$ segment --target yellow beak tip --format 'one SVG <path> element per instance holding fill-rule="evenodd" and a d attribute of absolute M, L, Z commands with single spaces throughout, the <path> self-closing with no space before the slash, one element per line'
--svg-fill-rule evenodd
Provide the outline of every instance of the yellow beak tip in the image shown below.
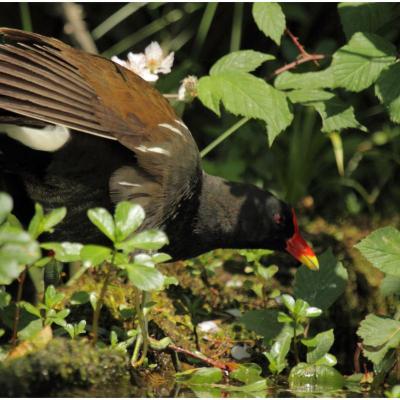
<path fill-rule="evenodd" d="M 316 271 L 320 270 L 319 269 L 319 264 L 318 260 L 316 256 L 302 256 L 300 260 L 305 266 L 311 270 Z"/>

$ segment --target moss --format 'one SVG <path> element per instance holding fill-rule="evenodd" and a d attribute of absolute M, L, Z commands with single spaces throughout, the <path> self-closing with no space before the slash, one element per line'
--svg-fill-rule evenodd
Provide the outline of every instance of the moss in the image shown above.
<path fill-rule="evenodd" d="M 124 388 L 132 394 L 134 388 L 130 384 L 130 377 L 127 360 L 125 355 L 114 350 L 93 348 L 87 341 L 74 341 L 57 338 L 50 342 L 48 346 L 41 350 L 21 358 L 3 362 L 0 366 L 0 396 L 11 397 L 44 396 L 58 395 L 62 392 L 67 393 L 76 389 L 84 389 L 97 391 L 112 385 L 114 391 Z"/>

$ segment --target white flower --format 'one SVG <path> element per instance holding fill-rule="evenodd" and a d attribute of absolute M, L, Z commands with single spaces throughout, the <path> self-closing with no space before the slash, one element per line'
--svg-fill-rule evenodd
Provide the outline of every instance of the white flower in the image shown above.
<path fill-rule="evenodd" d="M 121 65 L 129 69 L 147 81 L 154 82 L 158 80 L 158 74 L 162 73 L 165 74 L 169 73 L 173 64 L 174 58 L 174 52 L 169 53 L 165 58 L 161 48 L 158 42 L 151 42 L 151 44 L 146 47 L 144 53 L 128 53 L 126 61 L 122 60 L 115 56 L 112 57 L 112 61 Z"/>
<path fill-rule="evenodd" d="M 181 85 L 179 88 L 178 93 L 178 100 L 186 102 L 189 102 L 193 100 L 197 95 L 198 78 L 195 76 L 188 76 L 182 80 Z"/>

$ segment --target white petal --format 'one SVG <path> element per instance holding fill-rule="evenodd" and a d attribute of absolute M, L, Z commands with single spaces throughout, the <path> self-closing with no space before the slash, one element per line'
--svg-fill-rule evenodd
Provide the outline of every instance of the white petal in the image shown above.
<path fill-rule="evenodd" d="M 161 62 L 161 61 L 163 57 L 163 52 L 159 44 L 160 43 L 153 41 L 155 42 L 151 42 L 150 45 L 145 48 L 145 55 L 147 60 L 152 59 Z"/>
<path fill-rule="evenodd" d="M 127 68 L 128 68 L 127 63 L 127 62 L 117 57 L 118 56 L 113 56 L 111 59 L 113 62 L 123 66 Z"/>
<path fill-rule="evenodd" d="M 138 72 L 138 75 L 143 79 L 149 82 L 154 82 L 158 80 L 158 75 L 155 74 L 150 71 L 149 69 L 145 68 Z"/>
<path fill-rule="evenodd" d="M 178 91 L 178 100 L 183 101 L 187 100 L 186 99 L 186 88 L 184 84 L 181 84 Z"/>
<path fill-rule="evenodd" d="M 129 63 L 132 64 L 136 65 L 139 68 L 144 68 L 146 63 L 146 59 L 144 53 L 134 53 L 130 52 L 127 56 Z"/>
<path fill-rule="evenodd" d="M 174 52 L 170 52 L 169 55 L 162 60 L 158 72 L 165 74 L 170 73 L 174 60 Z"/>

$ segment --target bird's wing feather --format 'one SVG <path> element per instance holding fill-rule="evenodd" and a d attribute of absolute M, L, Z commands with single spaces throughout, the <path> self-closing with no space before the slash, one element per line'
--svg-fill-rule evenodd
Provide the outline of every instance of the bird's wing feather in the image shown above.
<path fill-rule="evenodd" d="M 74 49 L 58 40 L 32 33 L 6 28 L 0 28 L 0 35 L 2 39 L 0 46 L 0 108 L 11 112 L 38 120 L 66 126 L 75 130 L 118 140 L 136 154 L 139 167 L 116 172 L 110 183 L 112 195 L 116 201 L 127 196 L 144 204 L 149 214 L 154 216 L 154 221 L 165 219 L 167 210 L 160 210 L 161 203 L 170 210 L 176 201 L 190 192 L 200 174 L 198 149 L 189 131 L 176 115 L 166 99 L 149 84 L 132 72 L 104 58 Z M 167 187 L 174 184 L 173 196 L 169 199 Z M 127 182 L 120 179 L 138 179 L 138 182 Z M 120 185 L 121 182 L 129 185 Z"/>

